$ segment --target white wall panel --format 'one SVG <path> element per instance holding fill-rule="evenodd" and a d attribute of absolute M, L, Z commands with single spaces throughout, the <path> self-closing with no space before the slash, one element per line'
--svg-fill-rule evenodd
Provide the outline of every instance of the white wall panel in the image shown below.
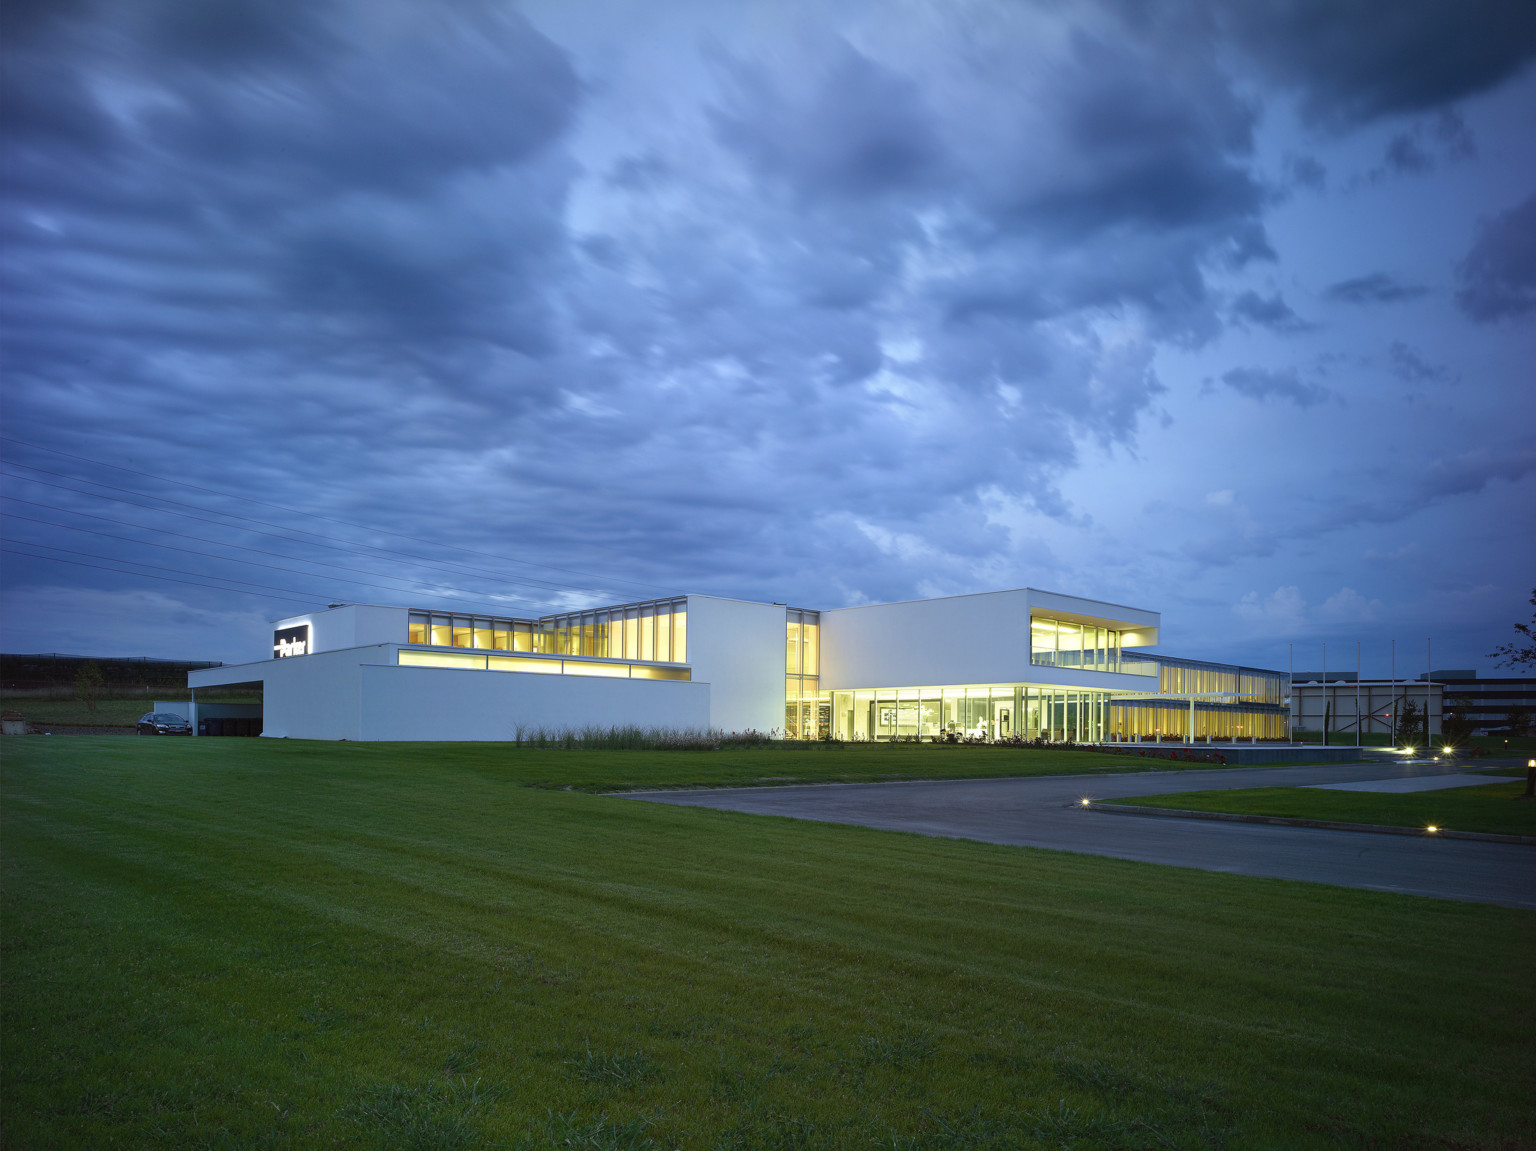
<path fill-rule="evenodd" d="M 263 705 L 263 737 L 351 740 L 361 739 L 361 703 L 358 666 L 363 658 L 380 659 L 393 653 L 376 648 L 328 652 L 270 661 L 258 669 L 264 682 Z"/>
<path fill-rule="evenodd" d="M 786 628 L 786 607 L 696 595 L 688 596 L 688 660 L 694 679 L 710 683 L 710 726 L 725 731 L 755 730 L 766 733 L 784 726 Z"/>
<path fill-rule="evenodd" d="M 381 643 L 402 643 L 407 641 L 409 612 L 406 608 L 359 604 L 299 615 L 274 622 L 271 629 L 278 630 L 310 623 L 313 652 L 326 652 Z M 270 637 L 261 657 L 271 657 Z"/>
<path fill-rule="evenodd" d="M 1032 603 L 1043 613 L 1071 611 L 1086 618 L 1134 625 L 1155 635 L 1157 616 L 1153 613 L 1024 589 L 831 610 L 821 612 L 821 688 L 844 688 L 1026 682 L 1144 692 L 1157 681 L 1142 677 L 1031 665 L 1030 615 Z"/>
<path fill-rule="evenodd" d="M 703 729 L 709 725 L 710 685 L 698 682 L 642 680 L 411 667 L 365 665 L 358 669 L 361 678 L 362 738 L 369 740 L 504 741 L 515 739 L 518 725 L 552 731 L 586 726 Z"/>

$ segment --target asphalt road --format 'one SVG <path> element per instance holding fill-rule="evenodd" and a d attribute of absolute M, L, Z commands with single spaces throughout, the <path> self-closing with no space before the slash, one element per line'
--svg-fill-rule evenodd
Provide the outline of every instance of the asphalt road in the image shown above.
<path fill-rule="evenodd" d="M 1536 847 L 1202 820 L 1095 813 L 1080 806 L 1083 797 L 1100 800 L 1197 790 L 1291 786 L 1438 774 L 1467 770 L 1465 764 L 1363 762 L 1339 765 L 923 782 L 802 786 L 630 793 L 630 799 L 780 816 L 1003 844 L 1058 849 L 1153 863 L 1536 909 Z"/>

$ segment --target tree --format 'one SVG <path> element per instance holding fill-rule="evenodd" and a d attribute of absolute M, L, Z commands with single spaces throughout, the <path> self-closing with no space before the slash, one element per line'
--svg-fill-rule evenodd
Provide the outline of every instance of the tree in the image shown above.
<path fill-rule="evenodd" d="M 1511 736 L 1520 736 L 1525 734 L 1531 723 L 1531 716 L 1529 711 L 1522 707 L 1516 707 L 1507 712 L 1506 723 Z"/>
<path fill-rule="evenodd" d="M 85 663 L 79 670 L 75 678 L 75 690 L 76 698 L 85 703 L 88 711 L 94 714 L 104 681 L 101 670 L 96 662 L 92 660 Z"/>
<path fill-rule="evenodd" d="M 1533 612 L 1533 618 L 1530 624 L 1515 623 L 1514 627 L 1517 633 L 1525 639 L 1502 645 L 1489 654 L 1490 658 L 1497 658 L 1501 661 L 1498 666 L 1520 667 L 1525 666 L 1536 666 L 1536 612 Z M 1536 609 L 1536 589 L 1533 589 L 1530 603 Z"/>
<path fill-rule="evenodd" d="M 1454 697 L 1444 712 L 1442 722 L 1442 731 L 1450 745 L 1462 743 L 1470 737 L 1475 725 L 1471 717 L 1471 701 L 1465 697 Z"/>
<path fill-rule="evenodd" d="M 1416 703 L 1412 700 L 1407 700 L 1402 706 L 1399 716 L 1397 728 L 1398 737 L 1402 746 L 1408 747 L 1415 746 L 1420 740 L 1420 713 Z"/>

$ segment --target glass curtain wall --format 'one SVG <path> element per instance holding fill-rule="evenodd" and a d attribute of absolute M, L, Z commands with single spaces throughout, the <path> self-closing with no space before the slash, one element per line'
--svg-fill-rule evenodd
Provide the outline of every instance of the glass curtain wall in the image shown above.
<path fill-rule="evenodd" d="M 1043 617 L 1031 617 L 1031 663 L 1039 665 L 1108 672 L 1121 672 L 1121 633 L 1113 629 Z"/>
<path fill-rule="evenodd" d="M 548 634 L 549 652 L 553 654 L 682 663 L 687 661 L 687 621 L 686 600 L 664 600 L 631 604 L 591 611 L 544 617 L 539 626 Z"/>
<path fill-rule="evenodd" d="M 1288 696 L 1288 678 L 1285 673 L 1198 661 L 1173 659 L 1168 657 L 1152 656 L 1147 658 L 1159 665 L 1159 690 L 1164 693 L 1202 693 L 1225 692 L 1235 693 L 1244 702 L 1281 705 Z"/>
<path fill-rule="evenodd" d="M 541 652 L 547 649 L 540 644 L 539 624 L 534 620 L 452 616 L 438 613 L 412 612 L 409 617 L 407 642 L 413 644 L 524 652 Z"/>
<path fill-rule="evenodd" d="M 819 703 L 834 736 L 855 741 L 928 740 L 958 738 L 1046 740 L 1056 742 L 1100 742 L 1109 730 L 1109 692 L 1035 687 L 1024 685 L 988 685 L 873 689 L 823 692 Z"/>
<path fill-rule="evenodd" d="M 1288 708 L 1279 705 L 1245 704 L 1230 705 L 1204 701 L 1195 701 L 1193 740 L 1202 742 L 1216 740 L 1284 740 L 1287 736 Z M 1189 738 L 1190 710 L 1188 703 L 1174 700 L 1142 703 L 1119 700 L 1112 705 L 1110 731 L 1114 741 L 1167 741 L 1183 742 Z"/>
<path fill-rule="evenodd" d="M 824 700 L 819 689 L 819 612 L 790 609 L 786 611 L 785 708 L 784 738 L 795 739 L 813 739 L 825 737 L 830 733 L 831 715 L 830 700 Z"/>
<path fill-rule="evenodd" d="M 687 662 L 687 623 L 686 600 L 666 600 L 546 617 L 542 620 L 485 618 L 422 612 L 410 612 L 408 642 L 413 644 L 560 655 L 682 663 Z"/>

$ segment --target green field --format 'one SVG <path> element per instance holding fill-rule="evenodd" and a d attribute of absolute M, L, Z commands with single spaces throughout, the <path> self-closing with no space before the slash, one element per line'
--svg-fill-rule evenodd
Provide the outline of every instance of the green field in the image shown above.
<path fill-rule="evenodd" d="M 3 1141 L 6 1147 L 744 1148 L 1529 1148 L 1536 915 L 1514 910 L 663 805 L 559 789 L 605 780 L 677 784 L 755 768 L 748 753 L 535 753 L 483 746 L 322 745 L 271 740 L 4 739 Z M 991 749 L 816 748 L 823 771 L 861 771 L 882 754 Z M 771 748 L 754 763 L 762 776 L 782 773 L 789 752 Z"/>
<path fill-rule="evenodd" d="M 1536 836 L 1536 802 L 1520 800 L 1526 783 L 1522 777 L 1518 782 L 1404 794 L 1319 790 L 1304 788 L 1262 788 L 1233 791 L 1206 791 L 1127 798 L 1115 802 L 1135 805 L 1396 826 L 1423 827 L 1434 826 L 1448 830 Z"/>
<path fill-rule="evenodd" d="M 4 709 L 16 711 L 32 724 L 134 725 L 142 715 L 152 710 L 155 700 L 152 696 L 148 698 L 119 698 L 97 700 L 94 710 L 84 702 L 66 698 L 54 699 L 6 699 L 2 701 Z"/>

